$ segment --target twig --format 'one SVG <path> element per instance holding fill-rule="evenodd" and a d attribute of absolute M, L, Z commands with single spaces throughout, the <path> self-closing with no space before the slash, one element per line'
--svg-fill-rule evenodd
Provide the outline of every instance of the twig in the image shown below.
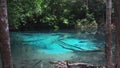
<path fill-rule="evenodd" d="M 41 62 L 41 60 L 37 62 L 30 68 L 35 68 L 35 66 Z"/>

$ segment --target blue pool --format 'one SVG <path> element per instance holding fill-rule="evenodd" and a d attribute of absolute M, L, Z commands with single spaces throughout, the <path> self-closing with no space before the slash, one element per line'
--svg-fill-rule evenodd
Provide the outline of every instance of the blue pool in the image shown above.
<path fill-rule="evenodd" d="M 43 65 L 47 66 L 43 68 L 49 67 L 50 68 L 51 68 L 48 62 L 51 61 L 67 60 L 73 62 L 86 62 L 94 64 L 103 64 L 104 60 L 104 51 L 103 53 L 104 45 L 104 36 L 100 35 L 99 36 L 94 34 L 84 34 L 76 32 L 11 32 L 10 34 L 11 40 L 12 56 L 14 64 L 17 68 L 23 67 L 28 68 L 32 65 L 32 63 L 36 62 L 40 60 L 42 61 Z M 39 67 L 39 63 L 36 67 L 37 68 Z"/>

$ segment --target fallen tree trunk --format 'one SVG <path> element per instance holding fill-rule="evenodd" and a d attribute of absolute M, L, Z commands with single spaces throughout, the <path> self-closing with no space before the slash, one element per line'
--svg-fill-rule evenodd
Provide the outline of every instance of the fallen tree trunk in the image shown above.
<path fill-rule="evenodd" d="M 48 63 L 53 64 L 53 68 L 75 68 L 73 67 L 77 68 L 75 67 L 79 68 L 77 67 L 82 68 L 105 68 L 105 66 L 99 66 L 86 63 L 78 62 L 70 63 L 67 61 L 51 61 Z"/>

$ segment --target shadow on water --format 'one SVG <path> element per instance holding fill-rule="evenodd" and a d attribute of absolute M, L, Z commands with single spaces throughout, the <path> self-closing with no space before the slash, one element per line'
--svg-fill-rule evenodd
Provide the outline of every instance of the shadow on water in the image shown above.
<path fill-rule="evenodd" d="M 105 46 L 101 46 L 105 43 L 101 40 L 99 40 L 94 36 L 96 35 L 90 34 L 77 34 L 73 32 L 44 32 L 46 33 L 42 32 L 11 32 L 10 34 L 11 40 L 12 54 L 14 65 L 17 67 L 15 68 L 20 68 L 24 67 L 25 68 L 29 68 L 33 66 L 34 66 L 34 64 L 40 61 L 40 64 L 33 68 L 40 68 L 41 63 L 42 64 L 46 66 L 42 68 L 52 68 L 52 65 L 51 65 L 47 62 L 51 61 L 66 60 L 74 62 L 85 62 L 93 64 L 104 64 L 104 55 L 103 51 L 97 51 L 104 47 Z M 100 42 L 97 42 L 98 41 Z"/>

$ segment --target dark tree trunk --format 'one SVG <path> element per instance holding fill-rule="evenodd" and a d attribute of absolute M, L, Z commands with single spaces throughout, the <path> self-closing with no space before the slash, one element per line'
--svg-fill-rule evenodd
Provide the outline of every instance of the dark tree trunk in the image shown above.
<path fill-rule="evenodd" d="M 10 44 L 9 31 L 8 25 L 7 12 L 7 6 L 6 2 L 7 4 L 6 0 L 0 0 L 0 46 L 1 54 L 2 64 L 2 68 L 14 68 L 12 66 L 11 57 Z"/>
<path fill-rule="evenodd" d="M 106 43 L 105 47 L 106 61 L 106 68 L 113 68 L 112 65 L 112 41 L 111 28 L 111 11 L 112 7 L 111 0 L 107 0 L 106 5 Z"/>
<path fill-rule="evenodd" d="M 114 9 L 115 7 L 115 18 L 117 19 L 115 19 L 116 33 L 116 40 L 115 53 L 115 68 L 120 68 L 120 0 L 114 0 L 115 5 L 114 3 L 115 6 Z"/>

